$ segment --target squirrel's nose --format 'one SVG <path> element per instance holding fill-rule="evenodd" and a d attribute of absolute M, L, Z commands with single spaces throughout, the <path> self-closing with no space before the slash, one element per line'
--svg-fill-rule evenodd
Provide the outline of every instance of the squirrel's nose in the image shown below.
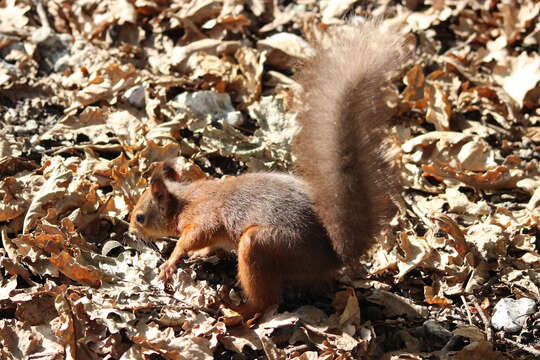
<path fill-rule="evenodd" d="M 136 216 L 136 220 L 139 224 L 143 224 L 145 220 L 145 218 L 143 214 L 137 214 Z"/>

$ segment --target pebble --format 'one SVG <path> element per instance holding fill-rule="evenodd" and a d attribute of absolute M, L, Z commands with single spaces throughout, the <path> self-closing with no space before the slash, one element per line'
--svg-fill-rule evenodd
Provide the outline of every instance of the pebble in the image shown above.
<path fill-rule="evenodd" d="M 503 330 L 510 333 L 514 333 L 520 331 L 525 324 L 528 316 L 534 313 L 536 306 L 535 300 L 528 298 L 523 298 L 516 300 L 509 298 L 503 298 L 495 306 L 493 315 L 491 321 L 493 327 L 498 330 Z"/>
<path fill-rule="evenodd" d="M 143 108 L 145 105 L 145 90 L 143 86 L 142 85 L 138 85 L 132 87 L 125 92 L 124 97 L 129 103 L 135 107 L 139 108 Z"/>

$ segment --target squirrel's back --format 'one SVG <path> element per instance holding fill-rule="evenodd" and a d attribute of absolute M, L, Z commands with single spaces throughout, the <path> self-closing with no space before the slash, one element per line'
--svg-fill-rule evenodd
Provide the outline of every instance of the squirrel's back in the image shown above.
<path fill-rule="evenodd" d="M 365 253 L 374 243 L 384 221 L 388 219 L 390 203 L 389 198 L 399 193 L 399 174 L 390 160 L 395 152 L 390 150 L 387 131 L 390 116 L 382 87 L 388 83 L 389 73 L 397 68 L 403 58 L 402 38 L 395 32 L 382 30 L 376 23 L 369 22 L 357 28 L 329 34 L 328 48 L 324 42 L 317 45 L 315 55 L 302 66 L 297 78 L 303 89 L 299 100 L 298 119 L 301 129 L 293 143 L 293 151 L 297 159 L 295 164 L 297 172 L 309 185 L 315 207 L 332 241 L 334 249 L 345 262 L 352 260 Z"/>

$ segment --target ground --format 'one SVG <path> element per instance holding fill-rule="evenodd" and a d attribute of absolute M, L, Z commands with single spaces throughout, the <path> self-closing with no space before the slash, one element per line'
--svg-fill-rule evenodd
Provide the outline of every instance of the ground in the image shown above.
<path fill-rule="evenodd" d="M 483 1 L 406 1 L 402 2 L 217 0 L 166 1 L 128 0 L 93 1 L 0 0 L 0 278 L 0 357 L 4 359 L 264 359 L 342 359 L 346 358 L 417 359 L 540 358 L 540 175 L 538 165 L 540 158 L 540 3 L 529 0 L 511 2 Z M 309 55 L 313 43 L 330 28 L 359 23 L 373 17 L 400 30 L 410 51 L 387 90 L 392 99 L 392 138 L 401 151 L 398 161 L 403 185 L 400 209 L 380 239 L 380 246 L 358 266 L 345 269 L 334 285 L 320 295 L 287 294 L 281 306 L 246 324 L 224 304 L 241 300 L 242 293 L 235 280 L 235 256 L 185 260 L 170 284 L 157 281 L 157 269 L 174 246 L 174 240 L 156 242 L 158 251 L 125 236 L 128 218 L 154 167 L 164 159 L 178 156 L 214 177 L 258 170 L 292 171 L 289 143 L 296 130 L 293 103 L 299 90 L 293 78 L 298 64 Z"/>

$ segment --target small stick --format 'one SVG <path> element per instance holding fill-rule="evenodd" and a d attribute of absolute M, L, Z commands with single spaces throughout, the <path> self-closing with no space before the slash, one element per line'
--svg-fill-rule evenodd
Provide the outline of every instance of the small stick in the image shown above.
<path fill-rule="evenodd" d="M 465 310 L 466 310 L 468 316 L 468 320 L 470 325 L 473 325 L 472 320 L 472 316 L 470 311 L 469 306 L 464 296 L 462 295 L 461 294 L 461 299 L 465 306 Z"/>
<path fill-rule="evenodd" d="M 41 22 L 42 27 L 44 28 L 51 29 L 51 27 L 45 10 L 41 1 L 39 0 L 35 0 L 36 9 Z"/>
<path fill-rule="evenodd" d="M 531 346 L 525 345 L 513 340 L 506 338 L 502 338 L 501 340 L 505 341 L 513 345 L 521 350 L 528 352 L 532 354 L 536 357 L 540 357 L 540 350 L 538 350 Z"/>
<path fill-rule="evenodd" d="M 295 352 L 297 352 L 301 353 L 306 351 L 313 347 L 307 344 L 302 344 L 297 346 L 296 346 L 286 349 L 285 350 L 287 354 L 291 354 Z"/>
<path fill-rule="evenodd" d="M 477 310 L 479 315 L 482 320 L 484 324 L 487 340 L 491 342 L 493 339 L 493 331 L 490 325 L 490 323 L 485 314 L 483 310 L 480 306 L 476 300 L 473 300 L 473 303 Z"/>

